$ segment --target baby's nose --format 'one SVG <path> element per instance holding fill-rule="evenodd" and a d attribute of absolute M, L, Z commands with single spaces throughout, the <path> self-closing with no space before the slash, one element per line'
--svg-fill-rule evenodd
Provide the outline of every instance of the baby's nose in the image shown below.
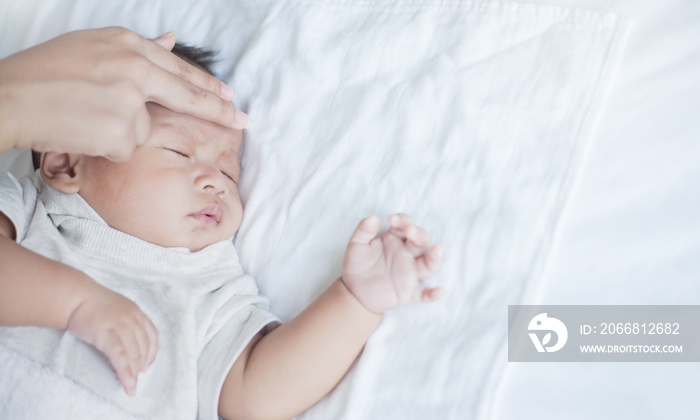
<path fill-rule="evenodd" d="M 206 192 L 219 195 L 224 195 L 228 190 L 225 177 L 221 171 L 211 166 L 206 165 L 201 168 L 201 171 L 198 175 L 195 182 L 196 188 Z"/>

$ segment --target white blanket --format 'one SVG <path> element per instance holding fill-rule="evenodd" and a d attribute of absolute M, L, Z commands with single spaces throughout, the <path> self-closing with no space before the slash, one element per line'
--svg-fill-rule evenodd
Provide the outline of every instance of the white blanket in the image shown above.
<path fill-rule="evenodd" d="M 301 417 L 305 419 L 458 419 L 486 417 L 494 388 L 505 365 L 507 304 L 518 304 L 537 278 L 548 254 L 552 236 L 587 141 L 601 110 L 629 26 L 614 16 L 549 7 L 492 2 L 344 1 L 285 2 L 272 10 L 244 50 L 232 78 L 257 126 L 249 132 L 245 146 L 241 189 L 247 213 L 236 243 L 247 267 L 258 278 L 262 291 L 271 297 L 272 310 L 285 318 L 293 317 L 339 275 L 343 248 L 356 222 L 372 212 L 383 217 L 398 211 L 409 213 L 447 248 L 444 268 L 430 283 L 445 286 L 449 294 L 445 301 L 431 305 L 411 305 L 388 313 L 351 373 L 330 396 Z"/>
<path fill-rule="evenodd" d="M 8 347 L 0 344 L 0 419 L 11 419 L 16 420 L 31 419 L 71 420 L 84 419 L 125 420 L 137 420 L 138 418 L 130 415 L 67 378 L 26 358 Z"/>
<path fill-rule="evenodd" d="M 247 210 L 236 242 L 244 265 L 271 299 L 272 310 L 286 320 L 296 315 L 339 275 L 345 243 L 357 221 L 369 214 L 408 213 L 447 248 L 444 269 L 427 283 L 443 285 L 449 292 L 445 301 L 429 305 L 411 305 L 389 312 L 349 374 L 331 394 L 300 417 L 306 419 L 366 419 L 485 418 L 505 363 L 507 305 L 519 303 L 535 286 L 587 142 L 600 115 L 630 23 L 613 15 L 535 5 L 494 2 L 324 0 L 200 2 L 127 2 L 123 4 L 56 0 L 47 2 L 44 10 L 54 11 L 52 30 L 122 24 L 149 36 L 175 28 L 182 40 L 215 46 L 225 53 L 219 71 L 239 92 L 237 103 L 253 117 L 257 126 L 248 132 L 244 148 L 241 190 Z M 12 11 L 33 21 L 33 40 L 52 36 L 29 11 Z"/>

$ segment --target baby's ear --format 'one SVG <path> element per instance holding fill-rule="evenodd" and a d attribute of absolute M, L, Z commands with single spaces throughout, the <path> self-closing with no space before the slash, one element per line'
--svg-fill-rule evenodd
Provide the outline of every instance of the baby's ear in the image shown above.
<path fill-rule="evenodd" d="M 65 193 L 78 193 L 80 185 L 80 174 L 79 165 L 82 159 L 82 155 L 76 154 L 47 152 L 42 155 L 41 162 L 41 173 L 42 177 L 47 184 L 56 189 Z"/>

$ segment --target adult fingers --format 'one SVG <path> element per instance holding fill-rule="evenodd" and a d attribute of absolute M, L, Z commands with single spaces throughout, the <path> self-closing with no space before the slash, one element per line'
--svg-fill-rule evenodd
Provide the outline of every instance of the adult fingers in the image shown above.
<path fill-rule="evenodd" d="M 119 100 L 128 105 L 122 108 L 123 113 L 121 118 L 103 118 L 106 122 L 98 125 L 101 130 L 101 139 L 100 146 L 104 149 L 94 151 L 94 153 L 116 162 L 126 161 L 130 158 L 136 147 L 145 144 L 150 135 L 151 125 L 151 119 L 143 99 L 143 95 L 136 87 L 123 83 L 110 85 L 106 90 L 105 98 L 116 98 L 113 103 Z M 93 127 L 97 120 L 92 120 Z"/>
<path fill-rule="evenodd" d="M 151 118 L 147 109 L 144 105 L 138 111 L 136 116 L 134 120 L 134 137 L 136 140 L 136 144 L 140 146 L 146 143 L 150 136 L 151 126 Z"/>
<path fill-rule="evenodd" d="M 152 41 L 169 51 L 171 51 L 175 45 L 176 39 L 174 31 L 170 31 L 159 36 L 153 39 Z"/>
<path fill-rule="evenodd" d="M 154 40 L 149 40 L 142 37 L 138 49 L 147 59 L 159 67 L 192 84 L 200 88 L 215 94 L 228 101 L 232 100 L 235 96 L 235 91 L 220 80 L 197 67 L 176 56 L 170 52 L 175 41 L 174 33 L 170 32 L 162 35 Z"/>
<path fill-rule="evenodd" d="M 223 82 L 197 67 L 192 65 L 178 56 L 157 54 L 155 57 L 154 63 L 184 79 L 215 94 L 219 95 L 221 98 L 229 101 L 234 99 L 236 95 L 235 91 Z M 167 51 L 171 53 L 176 43 L 175 32 L 171 31 L 151 40 L 162 47 Z"/>
<path fill-rule="evenodd" d="M 187 114 L 225 126 L 237 129 L 242 129 L 246 127 L 249 121 L 248 116 L 234 106 L 232 102 L 223 99 L 204 88 L 182 79 L 176 75 L 161 68 L 156 67 L 149 72 L 147 80 L 144 80 L 142 88 L 147 101 L 156 102 L 174 111 Z"/>
<path fill-rule="evenodd" d="M 379 217 L 375 215 L 371 215 L 360 222 L 351 236 L 350 240 L 350 244 L 368 245 L 376 236 L 379 232 L 381 224 Z"/>

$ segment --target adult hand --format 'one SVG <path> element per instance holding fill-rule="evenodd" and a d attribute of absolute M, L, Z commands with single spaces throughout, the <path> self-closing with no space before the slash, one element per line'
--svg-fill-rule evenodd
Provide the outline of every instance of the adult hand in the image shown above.
<path fill-rule="evenodd" d="M 0 152 L 12 148 L 87 154 L 117 160 L 127 160 L 136 146 L 144 143 L 150 134 L 150 119 L 145 102 L 156 102 L 177 112 L 189 114 L 227 127 L 244 128 L 249 118 L 231 103 L 235 92 L 219 80 L 170 53 L 175 41 L 174 33 L 165 34 L 153 40 L 148 40 L 125 28 L 112 27 L 71 32 L 8 57 L 0 61 Z"/>

